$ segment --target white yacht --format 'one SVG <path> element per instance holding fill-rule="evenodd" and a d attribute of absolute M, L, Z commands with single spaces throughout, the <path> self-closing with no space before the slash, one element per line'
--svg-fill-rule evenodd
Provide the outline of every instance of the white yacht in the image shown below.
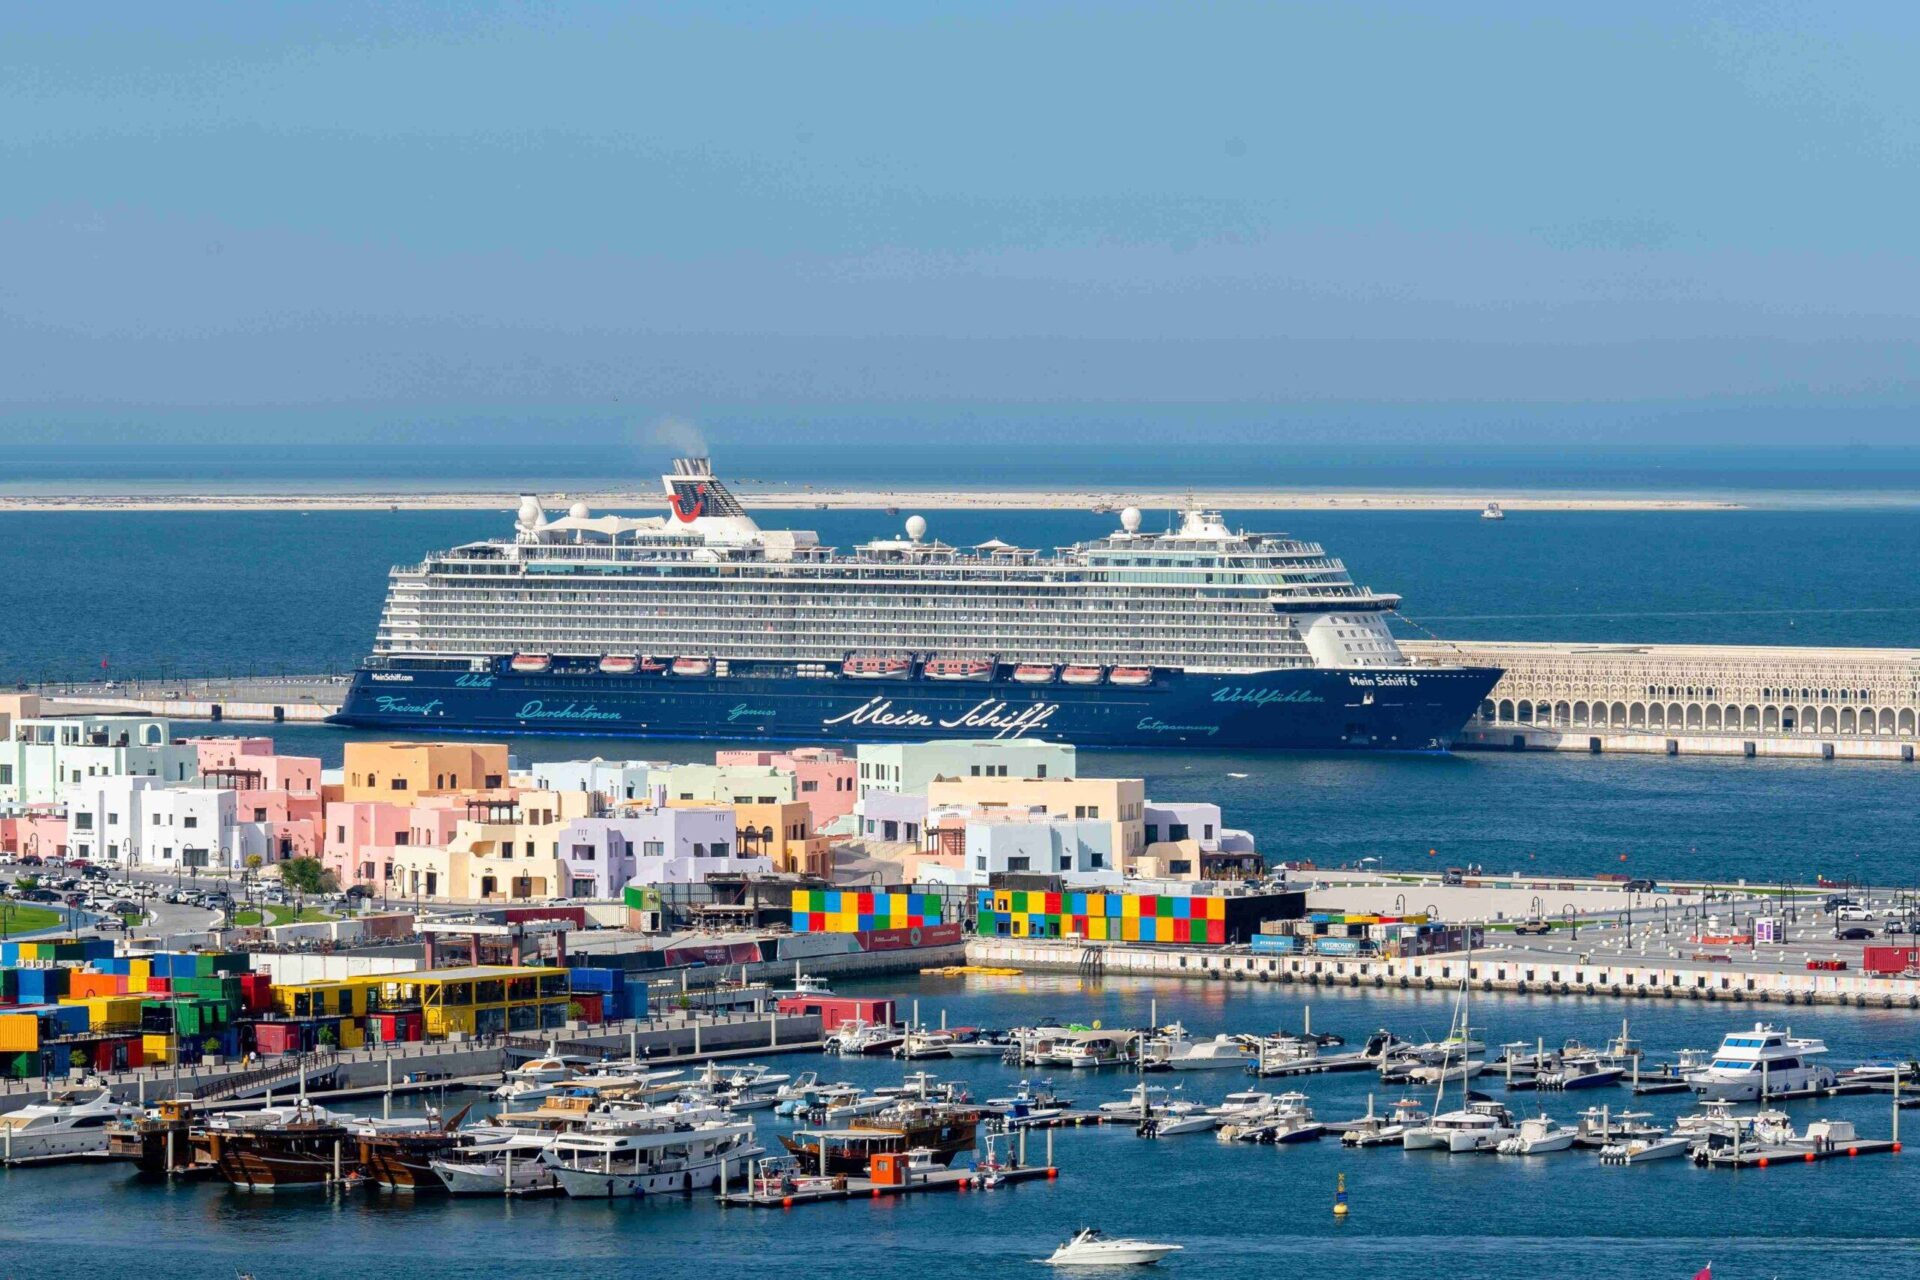
<path fill-rule="evenodd" d="M 80 1086 L 53 1090 L 47 1100 L 0 1115 L 0 1163 L 15 1165 L 105 1154 L 108 1141 L 106 1125 L 138 1116 L 138 1108 L 119 1103 L 104 1086 Z"/>
<path fill-rule="evenodd" d="M 1341 1136 L 1342 1146 L 1358 1148 L 1388 1145 L 1403 1145 L 1402 1140 L 1408 1127 L 1425 1123 L 1431 1117 L 1415 1099 L 1404 1098 L 1395 1103 L 1387 1115 L 1381 1116 L 1374 1111 L 1372 1095 L 1370 1093 L 1367 1114 L 1348 1126 Z"/>
<path fill-rule="evenodd" d="M 1112 1266 L 1153 1264 L 1184 1247 L 1179 1245 L 1127 1239 L 1109 1239 L 1094 1228 L 1084 1228 L 1058 1247 L 1046 1262 L 1052 1265 Z"/>
<path fill-rule="evenodd" d="M 1810 1060 L 1827 1052 L 1827 1045 L 1819 1039 L 1798 1038 L 1758 1021 L 1751 1030 L 1727 1034 L 1710 1063 L 1684 1077 L 1690 1088 L 1704 1099 L 1734 1102 L 1756 1100 L 1783 1093 L 1832 1087 L 1838 1079 L 1832 1070 Z"/>
<path fill-rule="evenodd" d="M 1143 1137 L 1168 1137 L 1191 1133 L 1213 1131 L 1221 1122 L 1220 1117 L 1200 1104 L 1189 1100 L 1170 1102 L 1141 1123 L 1139 1131 Z"/>
<path fill-rule="evenodd" d="M 542 1158 L 558 1138 L 558 1134 L 511 1134 L 505 1138 L 471 1148 L 458 1150 L 430 1161 L 430 1167 L 452 1195 L 533 1195 L 560 1189 L 555 1174 Z"/>
<path fill-rule="evenodd" d="M 765 1153 L 755 1140 L 753 1123 L 724 1121 L 689 1125 L 644 1125 L 623 1129 L 562 1134 L 541 1157 L 568 1196 L 576 1198 L 616 1198 L 701 1190 L 716 1185 L 724 1161 L 743 1174 L 748 1160 Z"/>
<path fill-rule="evenodd" d="M 1694 1139 L 1677 1134 L 1665 1136 L 1638 1137 L 1606 1145 L 1600 1149 L 1599 1158 L 1602 1164 L 1626 1166 L 1685 1156 L 1689 1151 Z"/>
<path fill-rule="evenodd" d="M 1098 1103 L 1098 1110 L 1106 1116 L 1144 1118 L 1150 1111 L 1157 1110 L 1167 1101 L 1168 1090 L 1160 1086 L 1142 1083 L 1134 1086 L 1122 1100 Z"/>
<path fill-rule="evenodd" d="M 1508 1109 L 1498 1102 L 1474 1102 L 1464 1109 L 1437 1114 L 1424 1124 L 1408 1127 L 1403 1136 L 1403 1147 L 1407 1150 L 1436 1149 L 1456 1153 L 1496 1150 L 1500 1143 L 1516 1133 L 1516 1126 Z"/>
<path fill-rule="evenodd" d="M 1499 502 L 1488 502 L 1483 509 L 1480 519 L 1494 521 L 1504 520 L 1506 516 Z"/>
<path fill-rule="evenodd" d="M 1289 1092 L 1281 1095 L 1270 1108 L 1243 1114 L 1223 1122 L 1217 1135 L 1220 1140 L 1279 1145 L 1314 1141 L 1325 1134 L 1327 1127 L 1316 1119 L 1303 1093 Z"/>
<path fill-rule="evenodd" d="M 1146 1044 L 1145 1070 L 1195 1070 L 1244 1069 L 1250 1060 L 1246 1045 L 1234 1036 L 1222 1034 L 1203 1040 L 1192 1040 L 1180 1024 L 1176 1023 L 1166 1027 Z"/>
<path fill-rule="evenodd" d="M 1523 1118 L 1514 1134 L 1500 1142 L 1496 1148 L 1498 1153 L 1508 1155 L 1535 1155 L 1567 1150 L 1573 1146 L 1578 1133 L 1578 1128 L 1561 1125 L 1546 1115 Z"/>

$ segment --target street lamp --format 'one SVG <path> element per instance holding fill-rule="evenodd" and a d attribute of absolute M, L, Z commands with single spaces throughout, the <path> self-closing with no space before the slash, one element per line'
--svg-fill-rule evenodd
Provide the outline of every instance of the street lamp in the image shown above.
<path fill-rule="evenodd" d="M 1578 918 L 1575 905 L 1568 902 L 1562 910 L 1571 928 L 1571 934 L 1572 940 L 1577 942 L 1578 936 Z"/>

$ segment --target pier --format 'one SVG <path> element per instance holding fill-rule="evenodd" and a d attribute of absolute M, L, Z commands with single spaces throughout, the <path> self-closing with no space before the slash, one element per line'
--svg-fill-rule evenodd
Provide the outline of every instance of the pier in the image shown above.
<path fill-rule="evenodd" d="M 1803 647 L 1404 641 L 1401 647 L 1415 660 L 1497 666 L 1506 672 L 1455 744 L 1462 749 L 1523 750 L 1912 762 L 1920 742 L 1920 650 Z"/>

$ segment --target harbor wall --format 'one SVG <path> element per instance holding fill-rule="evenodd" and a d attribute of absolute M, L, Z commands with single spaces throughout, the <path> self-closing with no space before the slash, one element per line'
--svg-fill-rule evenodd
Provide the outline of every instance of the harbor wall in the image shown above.
<path fill-rule="evenodd" d="M 1605 995 L 1623 998 L 1704 1000 L 1738 1003 L 1829 1004 L 1920 1009 L 1920 979 L 1871 977 L 1852 972 L 1767 972 L 1622 955 L 1545 957 L 1535 954 L 1506 957 L 1476 953 L 1470 965 L 1465 953 L 1388 959 L 1253 955 L 1241 952 L 1172 947 L 1136 947 L 977 937 L 967 945 L 969 964 L 1111 976 L 1302 984 L 1336 988 L 1447 988 L 1467 977 L 1478 991 L 1515 993 Z"/>

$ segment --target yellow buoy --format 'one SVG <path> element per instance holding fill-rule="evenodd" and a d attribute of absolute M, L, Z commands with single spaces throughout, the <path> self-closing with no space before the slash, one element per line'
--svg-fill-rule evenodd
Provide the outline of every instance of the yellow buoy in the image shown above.
<path fill-rule="evenodd" d="M 1349 1212 L 1349 1208 L 1343 1172 L 1338 1177 L 1335 1203 L 1333 1207 L 1333 1213 L 1336 1218 L 1345 1218 Z"/>

